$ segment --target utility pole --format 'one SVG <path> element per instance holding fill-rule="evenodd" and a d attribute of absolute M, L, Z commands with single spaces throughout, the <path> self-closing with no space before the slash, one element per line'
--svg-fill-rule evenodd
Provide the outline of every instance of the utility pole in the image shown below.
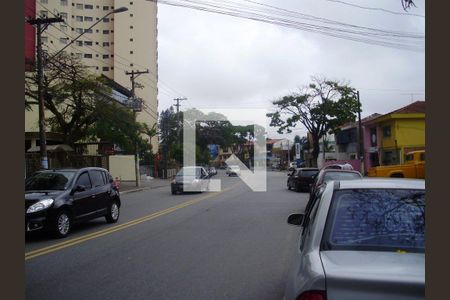
<path fill-rule="evenodd" d="M 41 38 L 42 34 L 48 26 L 53 23 L 63 22 L 63 19 L 59 17 L 60 18 L 37 18 L 28 20 L 27 22 L 32 25 L 36 25 L 37 45 L 37 65 L 38 97 L 39 126 L 40 153 L 41 161 L 41 169 L 48 169 L 48 162 L 46 142 L 45 106 L 44 101 L 43 81 L 44 75 L 43 64 L 42 59 L 43 61 L 42 43 Z"/>
<path fill-rule="evenodd" d="M 359 91 L 357 91 L 357 98 L 359 107 L 358 110 L 358 123 L 359 143 L 359 158 L 361 166 L 360 167 L 361 174 L 364 176 L 364 160 L 365 162 L 364 155 L 363 135 L 362 129 L 361 116 L 361 105 Z"/>
<path fill-rule="evenodd" d="M 177 113 L 179 113 L 179 107 L 181 106 L 179 102 L 182 101 L 184 101 L 188 99 L 184 97 L 182 98 L 176 98 L 173 100 L 177 102 L 177 104 L 173 105 L 177 107 Z"/>
<path fill-rule="evenodd" d="M 133 109 L 135 120 L 136 120 L 137 111 L 138 112 L 142 110 L 142 103 L 136 98 L 135 89 L 135 79 L 140 75 L 149 73 L 149 72 L 148 68 L 146 71 L 136 71 L 132 70 L 131 72 L 126 71 L 125 73 L 126 75 L 130 75 L 130 78 L 132 86 L 132 101 Z M 140 187 L 140 180 L 139 161 L 139 157 L 138 140 L 136 137 L 135 144 L 135 169 L 136 183 L 136 187 Z"/>

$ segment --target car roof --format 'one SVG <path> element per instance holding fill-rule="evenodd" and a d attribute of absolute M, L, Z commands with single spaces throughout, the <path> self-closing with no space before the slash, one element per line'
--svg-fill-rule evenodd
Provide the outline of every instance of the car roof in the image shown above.
<path fill-rule="evenodd" d="M 343 173 L 356 173 L 360 174 L 360 172 L 355 170 L 341 169 L 322 169 L 321 172 L 326 173 L 336 172 Z"/>
<path fill-rule="evenodd" d="M 297 171 L 307 171 L 311 170 L 313 171 L 317 171 L 320 169 L 316 168 L 312 168 L 306 167 L 308 168 L 296 168 Z"/>
<path fill-rule="evenodd" d="M 356 180 L 336 181 L 338 184 L 338 189 L 425 189 L 425 180 L 421 179 L 412 179 L 390 178 L 375 178 L 373 179 L 362 179 Z"/>

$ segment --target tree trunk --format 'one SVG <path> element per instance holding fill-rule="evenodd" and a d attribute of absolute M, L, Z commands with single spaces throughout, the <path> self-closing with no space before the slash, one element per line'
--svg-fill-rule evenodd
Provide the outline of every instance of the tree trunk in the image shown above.
<path fill-rule="evenodd" d="M 315 165 L 316 168 L 317 166 L 317 161 L 320 151 L 320 147 L 319 143 L 320 141 L 320 137 L 318 136 L 314 136 L 314 135 L 312 136 L 313 142 L 313 149 L 312 153 L 313 157 L 313 162 Z"/>

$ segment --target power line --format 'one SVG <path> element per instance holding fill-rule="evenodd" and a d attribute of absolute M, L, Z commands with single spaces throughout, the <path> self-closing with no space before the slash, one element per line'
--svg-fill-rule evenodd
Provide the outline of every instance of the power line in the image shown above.
<path fill-rule="evenodd" d="M 281 26 L 320 34 L 337 38 L 398 49 L 422 52 L 424 49 L 423 43 L 424 35 L 416 33 L 385 30 L 354 25 L 317 17 L 262 4 L 255 1 L 246 1 L 259 5 L 271 7 L 271 10 L 255 12 L 255 8 L 249 8 L 231 1 L 221 1 L 219 5 L 213 2 L 188 0 L 159 0 L 158 3 L 220 14 L 272 24 Z M 315 24 L 307 22 L 299 22 L 298 19 L 302 19 L 319 23 Z M 320 24 L 325 22 L 326 25 Z M 148 0 L 154 2 L 156 0 Z"/>
<path fill-rule="evenodd" d="M 97 46 L 102 50 L 103 50 L 112 55 L 114 55 L 114 61 L 124 66 L 129 67 L 127 64 L 121 63 L 117 57 L 120 58 L 127 63 L 132 63 L 136 65 L 145 68 L 149 68 L 146 66 L 144 66 L 140 64 L 134 63 L 127 59 L 116 53 L 114 53 L 110 50 L 103 47 L 100 47 L 100 45 L 93 44 L 93 46 Z M 176 93 L 173 95 L 181 95 L 183 94 L 179 92 L 173 88 L 172 88 L 160 78 L 158 78 L 158 74 L 154 73 L 150 68 L 149 71 L 155 78 L 157 80 L 162 84 L 166 86 L 166 89 L 174 91 Z M 149 75 L 145 74 L 143 75 L 151 81 L 146 81 L 147 83 L 152 82 L 154 82 L 156 89 L 158 83 L 152 79 Z M 41 3 L 37 2 L 40 6 L 50 12 L 53 16 L 58 16 L 53 12 L 49 11 L 49 10 L 46 6 Z M 60 29 L 56 27 L 55 28 L 67 36 L 71 38 L 73 38 L 65 32 Z M 90 41 L 94 43 L 95 41 L 87 36 L 84 36 L 84 39 Z M 73 30 L 75 30 L 75 28 L 66 22 L 64 20 L 64 24 L 71 28 Z M 89 46 L 86 46 L 89 48 L 98 53 L 103 55 L 105 53 L 101 53 Z M 154 83 L 150 83 L 151 86 Z"/>
<path fill-rule="evenodd" d="M 424 15 L 405 13 L 401 12 L 397 12 L 381 8 L 373 7 L 368 7 L 362 6 L 355 4 L 343 1 L 337 0 L 326 0 L 326 1 L 338 3 L 362 9 L 368 10 L 379 11 L 388 13 L 396 15 L 412 16 L 417 17 L 425 18 L 425 16 Z"/>

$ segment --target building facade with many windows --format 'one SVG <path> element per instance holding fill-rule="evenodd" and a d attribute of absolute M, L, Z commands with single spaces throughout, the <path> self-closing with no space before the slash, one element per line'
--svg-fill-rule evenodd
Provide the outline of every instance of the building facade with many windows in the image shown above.
<path fill-rule="evenodd" d="M 140 75 L 136 78 L 136 96 L 143 101 L 142 110 L 137 113 L 137 121 L 148 124 L 150 128 L 158 121 L 158 115 L 157 84 L 158 80 L 157 49 L 157 4 L 151 1 L 100 0 L 35 0 L 35 17 L 41 16 L 49 18 L 59 16 L 63 18 L 64 23 L 54 23 L 47 28 L 42 35 L 43 50 L 51 55 L 61 49 L 82 33 L 85 33 L 65 50 L 66 54 L 80 58 L 82 63 L 98 76 L 104 75 L 125 87 L 131 89 L 130 76 L 125 72 L 140 71 L 149 71 L 149 73 Z M 37 106 L 30 111 L 25 112 L 25 127 L 26 135 L 31 146 L 38 146 L 38 111 Z M 119 7 L 127 7 L 128 11 L 114 14 L 110 12 Z M 158 149 L 158 142 L 156 136 L 151 142 L 154 151 Z M 98 21 L 101 21 L 91 29 L 88 28 Z M 53 135 L 49 132 L 49 140 L 51 141 Z M 27 6 L 24 12 L 27 16 Z"/>

